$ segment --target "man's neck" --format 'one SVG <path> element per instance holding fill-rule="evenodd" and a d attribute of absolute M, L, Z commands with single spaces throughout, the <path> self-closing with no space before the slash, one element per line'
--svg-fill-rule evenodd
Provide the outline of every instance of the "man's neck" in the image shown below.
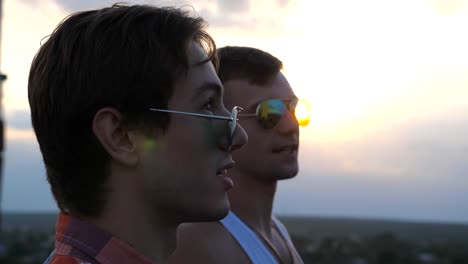
<path fill-rule="evenodd" d="M 273 181 L 269 182 L 265 181 L 261 181 L 255 178 L 237 171 L 233 171 L 232 177 L 234 182 L 234 188 L 230 190 L 229 195 L 231 210 L 242 219 L 245 223 L 256 231 L 262 233 L 268 237 L 271 236 L 272 209 L 277 182 Z"/>
<path fill-rule="evenodd" d="M 134 204 L 130 205 L 128 201 L 125 201 L 125 197 L 119 196 L 118 200 L 111 201 L 114 206 L 106 208 L 105 212 L 98 219 L 86 219 L 90 222 L 96 225 L 102 229 L 110 233 L 117 238 L 129 244 L 139 252 L 155 263 L 166 263 L 169 256 L 175 250 L 177 237 L 176 231 L 178 224 L 173 221 L 169 221 L 154 211 L 149 210 L 142 204 Z"/>

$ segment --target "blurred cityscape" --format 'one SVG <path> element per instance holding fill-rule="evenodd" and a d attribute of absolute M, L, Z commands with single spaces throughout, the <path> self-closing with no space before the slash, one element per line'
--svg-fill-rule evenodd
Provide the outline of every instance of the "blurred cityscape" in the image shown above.
<path fill-rule="evenodd" d="M 296 246 L 305 263 L 322 264 L 468 264 L 468 225 L 454 224 L 444 224 L 412 223 L 368 220 L 305 218 L 291 218 L 285 217 L 281 219 L 289 230 Z M 0 235 L 0 263 L 19 264 L 26 264 L 43 263 L 53 249 L 54 238 L 53 229 L 55 215 L 52 214 L 35 216 L 28 215 L 8 217 L 3 231 Z M 31 224 L 25 224 L 28 220 Z"/>
<path fill-rule="evenodd" d="M 423 240 L 414 242 L 406 241 L 398 238 L 391 233 L 383 233 L 372 237 L 348 236 L 336 237 L 330 236 L 317 239 L 299 235 L 294 235 L 293 239 L 297 248 L 305 263 L 326 264 L 338 263 L 343 264 L 432 264 L 464 264 L 468 263 L 468 243 L 448 241 L 427 241 Z"/>

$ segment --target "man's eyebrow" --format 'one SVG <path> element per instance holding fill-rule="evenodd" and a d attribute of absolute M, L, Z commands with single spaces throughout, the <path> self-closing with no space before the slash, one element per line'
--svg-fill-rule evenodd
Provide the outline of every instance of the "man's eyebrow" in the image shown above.
<path fill-rule="evenodd" d="M 223 87 L 219 84 L 214 82 L 206 82 L 196 88 L 195 89 L 195 93 L 193 99 L 195 99 L 201 95 L 202 94 L 207 92 L 208 91 L 213 91 L 216 95 L 217 96 L 222 96 Z"/>

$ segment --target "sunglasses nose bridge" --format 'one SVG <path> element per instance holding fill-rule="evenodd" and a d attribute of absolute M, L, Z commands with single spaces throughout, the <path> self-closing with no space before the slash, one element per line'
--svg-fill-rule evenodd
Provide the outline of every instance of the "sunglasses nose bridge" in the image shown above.
<path fill-rule="evenodd" d="M 248 137 L 245 131 L 242 127 L 238 125 L 237 120 L 238 122 L 238 113 L 242 111 L 244 109 L 243 108 L 236 106 L 232 108 L 231 116 L 232 120 L 230 122 L 229 120 L 227 131 L 228 129 L 228 136 L 227 134 L 229 144 L 228 151 L 231 152 L 235 150 L 240 148 L 246 144 L 248 140 Z"/>
<path fill-rule="evenodd" d="M 233 145 L 236 144 L 235 133 L 236 135 L 237 119 L 237 114 L 243 109 L 237 106 L 233 107 L 232 111 L 230 112 L 223 106 L 219 113 L 224 117 L 223 120 L 216 120 L 219 122 L 217 126 L 219 130 L 220 134 L 218 134 L 219 146 L 223 151 L 230 151 L 233 149 Z"/>
<path fill-rule="evenodd" d="M 228 148 L 229 153 L 232 149 L 234 135 L 237 125 L 237 117 L 239 112 L 243 110 L 241 107 L 235 106 L 234 106 L 231 111 L 230 116 L 232 120 L 228 121 L 227 126 L 227 130 Z"/>

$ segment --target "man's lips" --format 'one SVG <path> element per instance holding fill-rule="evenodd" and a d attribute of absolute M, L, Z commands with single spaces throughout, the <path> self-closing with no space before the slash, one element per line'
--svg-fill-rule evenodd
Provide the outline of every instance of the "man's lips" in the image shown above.
<path fill-rule="evenodd" d="M 216 171 L 216 175 L 226 175 L 228 170 L 234 167 L 235 165 L 234 161 L 230 160 L 230 161 L 226 163 Z"/>
<path fill-rule="evenodd" d="M 234 185 L 232 179 L 227 176 L 227 171 L 232 168 L 234 167 L 235 163 L 231 160 L 220 168 L 220 169 L 217 170 L 216 175 L 222 178 L 225 190 L 227 190 L 231 189 Z"/>
<path fill-rule="evenodd" d="M 218 176 L 222 176 L 227 174 L 227 169 L 222 169 L 218 171 L 217 171 L 216 175 Z"/>
<path fill-rule="evenodd" d="M 294 143 L 290 144 L 286 144 L 278 147 L 273 148 L 272 152 L 275 153 L 279 153 L 283 152 L 290 153 L 297 152 L 298 148 L 298 144 Z"/>

